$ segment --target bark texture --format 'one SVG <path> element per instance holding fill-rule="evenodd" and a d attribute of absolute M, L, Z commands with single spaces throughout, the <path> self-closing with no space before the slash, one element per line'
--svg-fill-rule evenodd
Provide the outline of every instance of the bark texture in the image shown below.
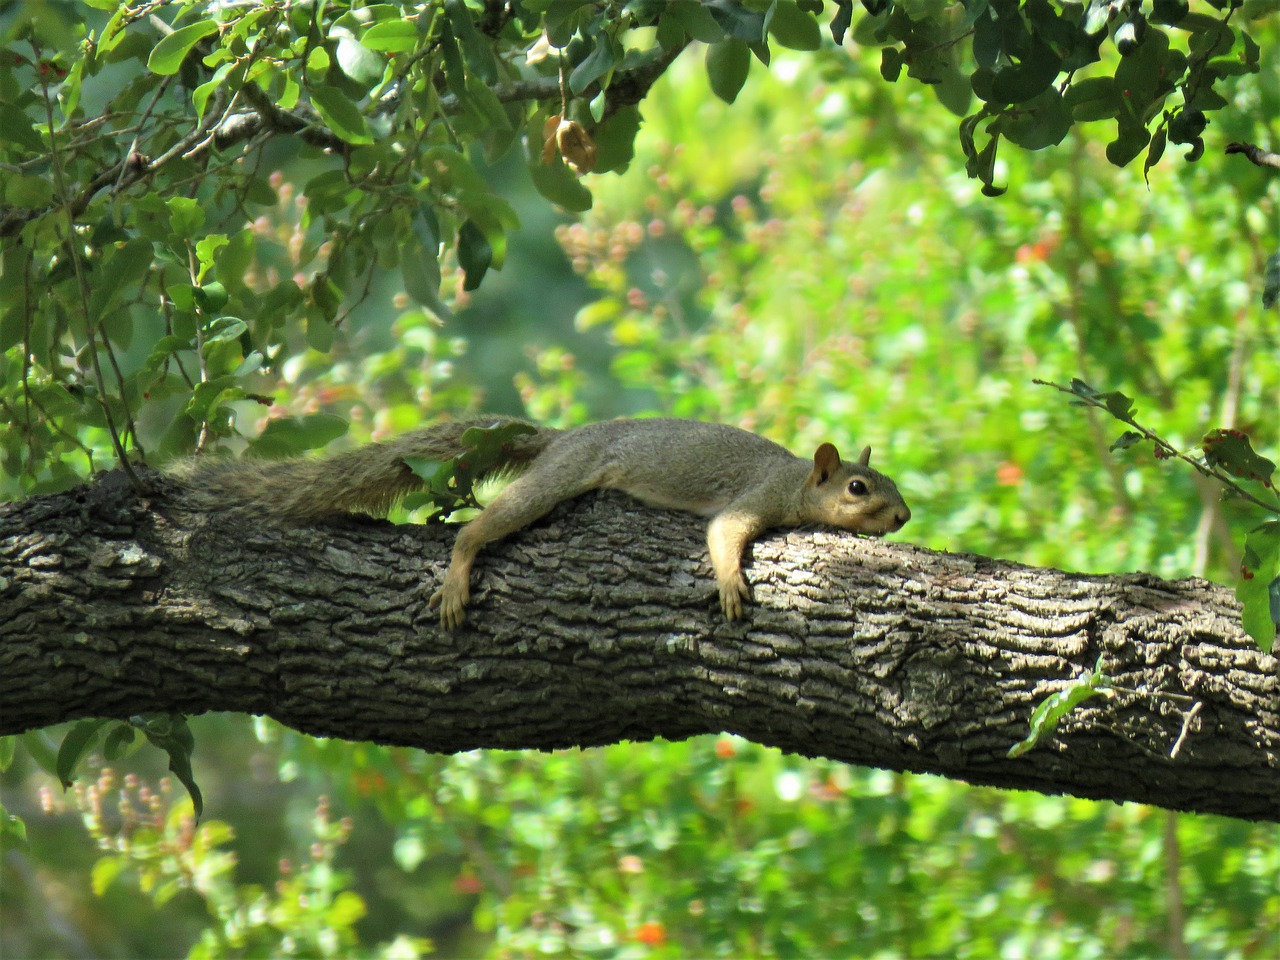
<path fill-rule="evenodd" d="M 191 510 L 174 481 L 150 476 L 144 499 L 116 472 L 68 493 L 0 506 L 0 734 L 91 716 L 123 717 L 151 711 L 264 713 L 305 733 L 452 752 L 482 747 L 546 749 L 729 731 L 790 752 L 993 785 L 1280 821 L 1280 666 L 1243 634 L 1231 591 L 1200 580 L 1164 581 L 1147 575 L 1087 576 L 827 532 L 772 533 L 754 545 L 745 567 L 755 595 L 744 622 L 726 624 L 718 609 L 701 519 L 647 508 L 612 493 L 582 498 L 480 555 L 467 625 L 454 635 L 441 631 L 426 604 L 447 563 L 453 528 L 389 524 L 359 516 L 293 529 Z M 1053 740 L 1014 760 L 1005 751 L 1025 736 L 1034 705 L 1093 667 L 1098 657 L 1121 693 L 1089 700 L 1068 717 Z"/>

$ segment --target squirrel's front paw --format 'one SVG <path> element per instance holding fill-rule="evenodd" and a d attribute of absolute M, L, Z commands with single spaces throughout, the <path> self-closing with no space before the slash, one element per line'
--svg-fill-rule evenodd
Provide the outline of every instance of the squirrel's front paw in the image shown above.
<path fill-rule="evenodd" d="M 440 611 L 440 625 L 447 630 L 457 629 L 465 619 L 465 607 L 469 598 L 469 588 L 465 583 L 460 586 L 451 583 L 447 577 L 445 581 L 429 600 L 429 608 L 434 610 L 438 607 Z"/>
<path fill-rule="evenodd" d="M 722 608 L 727 620 L 733 621 L 741 617 L 743 610 L 743 602 L 750 599 L 749 589 L 745 580 L 740 572 L 736 572 L 731 576 L 719 582 L 718 586 Z"/>

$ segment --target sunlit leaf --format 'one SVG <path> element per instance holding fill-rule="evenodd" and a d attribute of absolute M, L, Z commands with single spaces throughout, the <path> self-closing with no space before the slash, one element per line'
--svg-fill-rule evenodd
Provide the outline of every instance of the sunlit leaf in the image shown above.
<path fill-rule="evenodd" d="M 211 19 L 205 19 L 184 26 L 161 38 L 156 44 L 147 60 L 147 69 L 156 74 L 166 76 L 176 74 L 187 56 L 197 43 L 218 31 L 218 23 Z"/>
<path fill-rule="evenodd" d="M 365 119 L 354 102 L 335 86 L 313 87 L 310 91 L 312 102 L 324 121 L 337 136 L 351 144 L 373 144 L 373 138 Z"/>

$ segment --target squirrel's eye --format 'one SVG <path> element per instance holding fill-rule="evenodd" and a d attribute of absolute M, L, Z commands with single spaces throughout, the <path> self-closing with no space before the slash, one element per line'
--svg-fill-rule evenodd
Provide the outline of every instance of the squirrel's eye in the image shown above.
<path fill-rule="evenodd" d="M 848 489 L 850 494 L 854 496 L 864 496 L 868 494 L 868 489 L 865 483 L 861 480 L 856 479 L 850 482 Z"/>

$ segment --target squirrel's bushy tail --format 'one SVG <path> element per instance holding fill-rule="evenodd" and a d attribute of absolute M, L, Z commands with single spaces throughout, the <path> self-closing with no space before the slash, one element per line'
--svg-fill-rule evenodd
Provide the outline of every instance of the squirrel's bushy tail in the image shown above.
<path fill-rule="evenodd" d="M 444 422 L 326 458 L 295 458 L 283 460 L 192 460 L 174 473 L 188 488 L 188 501 L 200 509 L 223 511 L 254 511 L 264 520 L 300 521 L 349 512 L 385 513 L 398 499 L 422 487 L 422 482 L 404 462 L 406 457 L 446 460 L 465 452 L 460 438 L 467 429 L 521 421 L 510 417 L 496 416 Z M 526 469 L 560 431 L 531 424 L 536 432 L 515 437 L 505 450 L 505 458 L 486 475 L 516 474 Z"/>

